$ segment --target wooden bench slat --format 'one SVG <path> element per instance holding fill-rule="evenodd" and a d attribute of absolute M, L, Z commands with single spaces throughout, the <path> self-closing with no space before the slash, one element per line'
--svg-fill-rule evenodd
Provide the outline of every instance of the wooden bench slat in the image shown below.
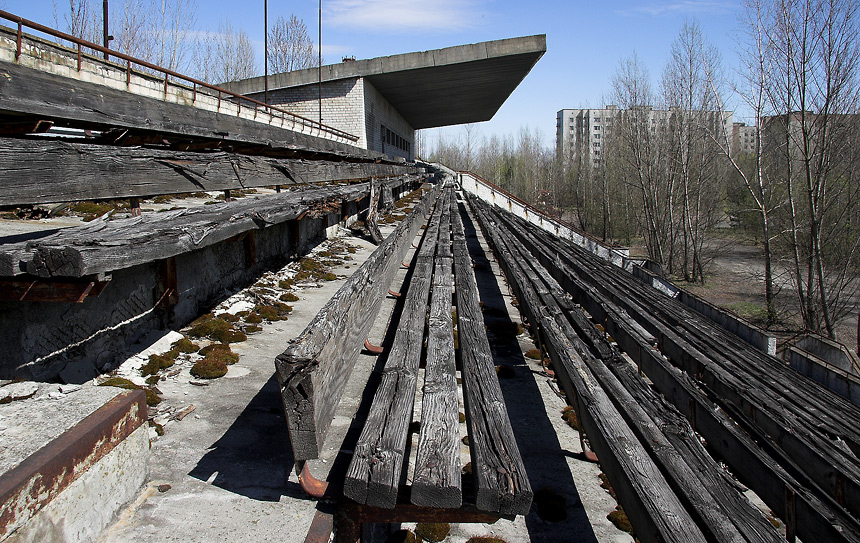
<path fill-rule="evenodd" d="M 421 424 L 411 492 L 411 502 L 417 505 L 444 508 L 459 508 L 462 504 L 462 482 L 460 452 L 458 388 L 457 382 L 451 306 L 452 294 L 452 266 L 450 232 L 450 200 L 453 195 L 448 190 L 442 203 L 444 208 L 438 241 L 430 304 L 425 377 L 423 392 Z"/>
<path fill-rule="evenodd" d="M 295 219 L 305 212 L 312 212 L 315 205 L 358 199 L 368 193 L 369 183 L 346 186 L 315 187 L 272 195 L 257 199 L 244 199 L 219 205 L 198 207 L 99 222 L 91 225 L 63 229 L 49 236 L 10 246 L 0 245 L 0 251 L 10 255 L 0 273 L 20 274 L 21 261 L 25 266 L 27 272 L 38 277 L 75 277 L 108 272 L 175 256 L 221 242 L 238 234 Z M 14 264 L 10 261 L 15 258 L 22 259 Z"/>
<path fill-rule="evenodd" d="M 403 258 L 424 219 L 428 206 L 438 196 L 438 188 L 434 187 L 422 199 L 410 213 L 326 304 L 297 338 L 274 360 L 295 459 L 300 461 L 318 457 L 345 386 L 350 377 L 356 358 L 379 311 L 382 301 Z"/>
<path fill-rule="evenodd" d="M 387 508 L 396 506 L 409 428 L 412 419 L 418 370 L 420 365 L 433 265 L 442 207 L 437 203 L 436 207 L 417 253 L 396 334 L 387 356 L 380 383 L 376 391 L 346 475 L 343 494 L 358 503 Z"/>
<path fill-rule="evenodd" d="M 504 400 L 495 370 L 479 304 L 477 288 L 461 219 L 458 210 L 452 213 L 452 225 L 455 285 L 456 291 L 458 332 L 461 355 L 461 371 L 472 459 L 472 471 L 477 486 L 476 503 L 477 509 L 505 514 L 527 514 L 530 508 L 533 494 L 505 407 Z"/>
<path fill-rule="evenodd" d="M 120 147 L 46 139 L 32 140 L 0 138 L 0 163 L 12 165 L 4 177 L 4 190 L 0 195 L 0 206 L 114 198 L 149 197 L 156 195 L 310 183 L 406 174 L 416 169 L 412 166 L 322 159 L 274 158 L 219 151 L 204 153 L 142 147 Z"/>

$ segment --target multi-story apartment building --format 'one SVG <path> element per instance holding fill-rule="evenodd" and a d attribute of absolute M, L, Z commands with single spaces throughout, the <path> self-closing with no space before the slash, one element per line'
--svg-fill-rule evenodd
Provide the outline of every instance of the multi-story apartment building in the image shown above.
<path fill-rule="evenodd" d="M 637 106 L 629 110 L 623 110 L 611 104 L 601 109 L 564 109 L 557 112 L 557 130 L 556 149 L 557 155 L 566 159 L 579 159 L 595 168 L 604 160 L 608 151 L 606 145 L 608 139 L 622 122 L 632 121 L 634 112 L 639 122 L 644 124 L 639 128 L 651 134 L 663 133 L 671 128 L 679 110 L 675 108 L 664 110 L 657 110 L 650 106 Z M 704 117 L 713 129 L 734 135 L 732 118 L 733 112 L 706 111 Z"/>
<path fill-rule="evenodd" d="M 753 153 L 756 151 L 757 133 L 756 126 L 748 126 L 742 122 L 735 122 L 732 126 L 732 134 L 731 147 L 732 155 L 736 156 L 742 153 Z"/>

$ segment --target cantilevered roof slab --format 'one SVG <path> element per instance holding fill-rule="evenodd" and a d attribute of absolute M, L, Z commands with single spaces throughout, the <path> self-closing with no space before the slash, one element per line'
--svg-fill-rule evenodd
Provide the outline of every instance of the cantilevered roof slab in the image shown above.
<path fill-rule="evenodd" d="M 322 66 L 322 83 L 363 76 L 394 106 L 413 128 L 420 129 L 490 120 L 505 101 L 546 51 L 546 35 L 535 35 L 369 59 Z M 317 68 L 269 75 L 269 90 L 316 84 L 319 76 Z M 231 90 L 247 95 L 264 92 L 264 77 L 258 77 L 228 84 Z"/>

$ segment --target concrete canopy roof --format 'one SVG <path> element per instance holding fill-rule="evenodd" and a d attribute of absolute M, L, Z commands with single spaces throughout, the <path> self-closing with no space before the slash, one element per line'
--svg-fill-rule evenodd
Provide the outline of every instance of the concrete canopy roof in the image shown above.
<path fill-rule="evenodd" d="M 401 114 L 413 128 L 420 129 L 490 120 L 508 97 L 546 51 L 546 35 L 535 35 L 369 59 L 322 66 L 322 82 L 362 77 L 369 81 Z M 269 75 L 269 91 L 318 83 L 319 74 L 317 67 L 303 70 Z M 262 76 L 224 85 L 229 89 L 246 95 L 263 93 L 265 82 Z"/>

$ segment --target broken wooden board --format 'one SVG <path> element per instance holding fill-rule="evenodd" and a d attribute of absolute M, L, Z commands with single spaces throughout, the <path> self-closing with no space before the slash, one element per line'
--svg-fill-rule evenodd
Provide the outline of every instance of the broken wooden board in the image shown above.
<path fill-rule="evenodd" d="M 175 256 L 221 242 L 238 234 L 295 219 L 307 213 L 314 214 L 318 209 L 325 213 L 326 205 L 339 208 L 342 202 L 360 199 L 367 195 L 368 183 L 353 185 L 339 185 L 311 187 L 253 199 L 249 198 L 235 201 L 112 220 L 103 220 L 93 224 L 63 229 L 49 236 L 26 242 L 23 251 L 21 244 L 14 244 L 10 247 L 0 246 L 0 252 L 8 252 L 13 259 L 22 259 L 16 264 L 8 261 L 0 273 L 20 274 L 22 268 L 29 274 L 39 277 L 75 277 L 108 272 Z"/>
<path fill-rule="evenodd" d="M 293 340 L 284 352 L 274 360 L 295 460 L 300 461 L 318 457 L 338 404 L 355 362 L 397 270 L 424 220 L 426 214 L 439 195 L 439 186 L 434 186 L 421 200 L 409 214 L 326 304 L 299 337 Z"/>
<path fill-rule="evenodd" d="M 28 139 L 0 138 L 0 163 L 4 164 L 3 173 L 3 190 L 0 196 L 0 206 L 54 203 L 101 199 L 144 197 L 188 192 L 244 189 L 248 188 L 360 179 L 411 174 L 418 170 L 412 165 L 401 165 L 343 161 L 298 159 L 280 159 L 224 152 L 184 152 L 161 148 L 112 146 L 60 141 L 55 139 Z"/>

